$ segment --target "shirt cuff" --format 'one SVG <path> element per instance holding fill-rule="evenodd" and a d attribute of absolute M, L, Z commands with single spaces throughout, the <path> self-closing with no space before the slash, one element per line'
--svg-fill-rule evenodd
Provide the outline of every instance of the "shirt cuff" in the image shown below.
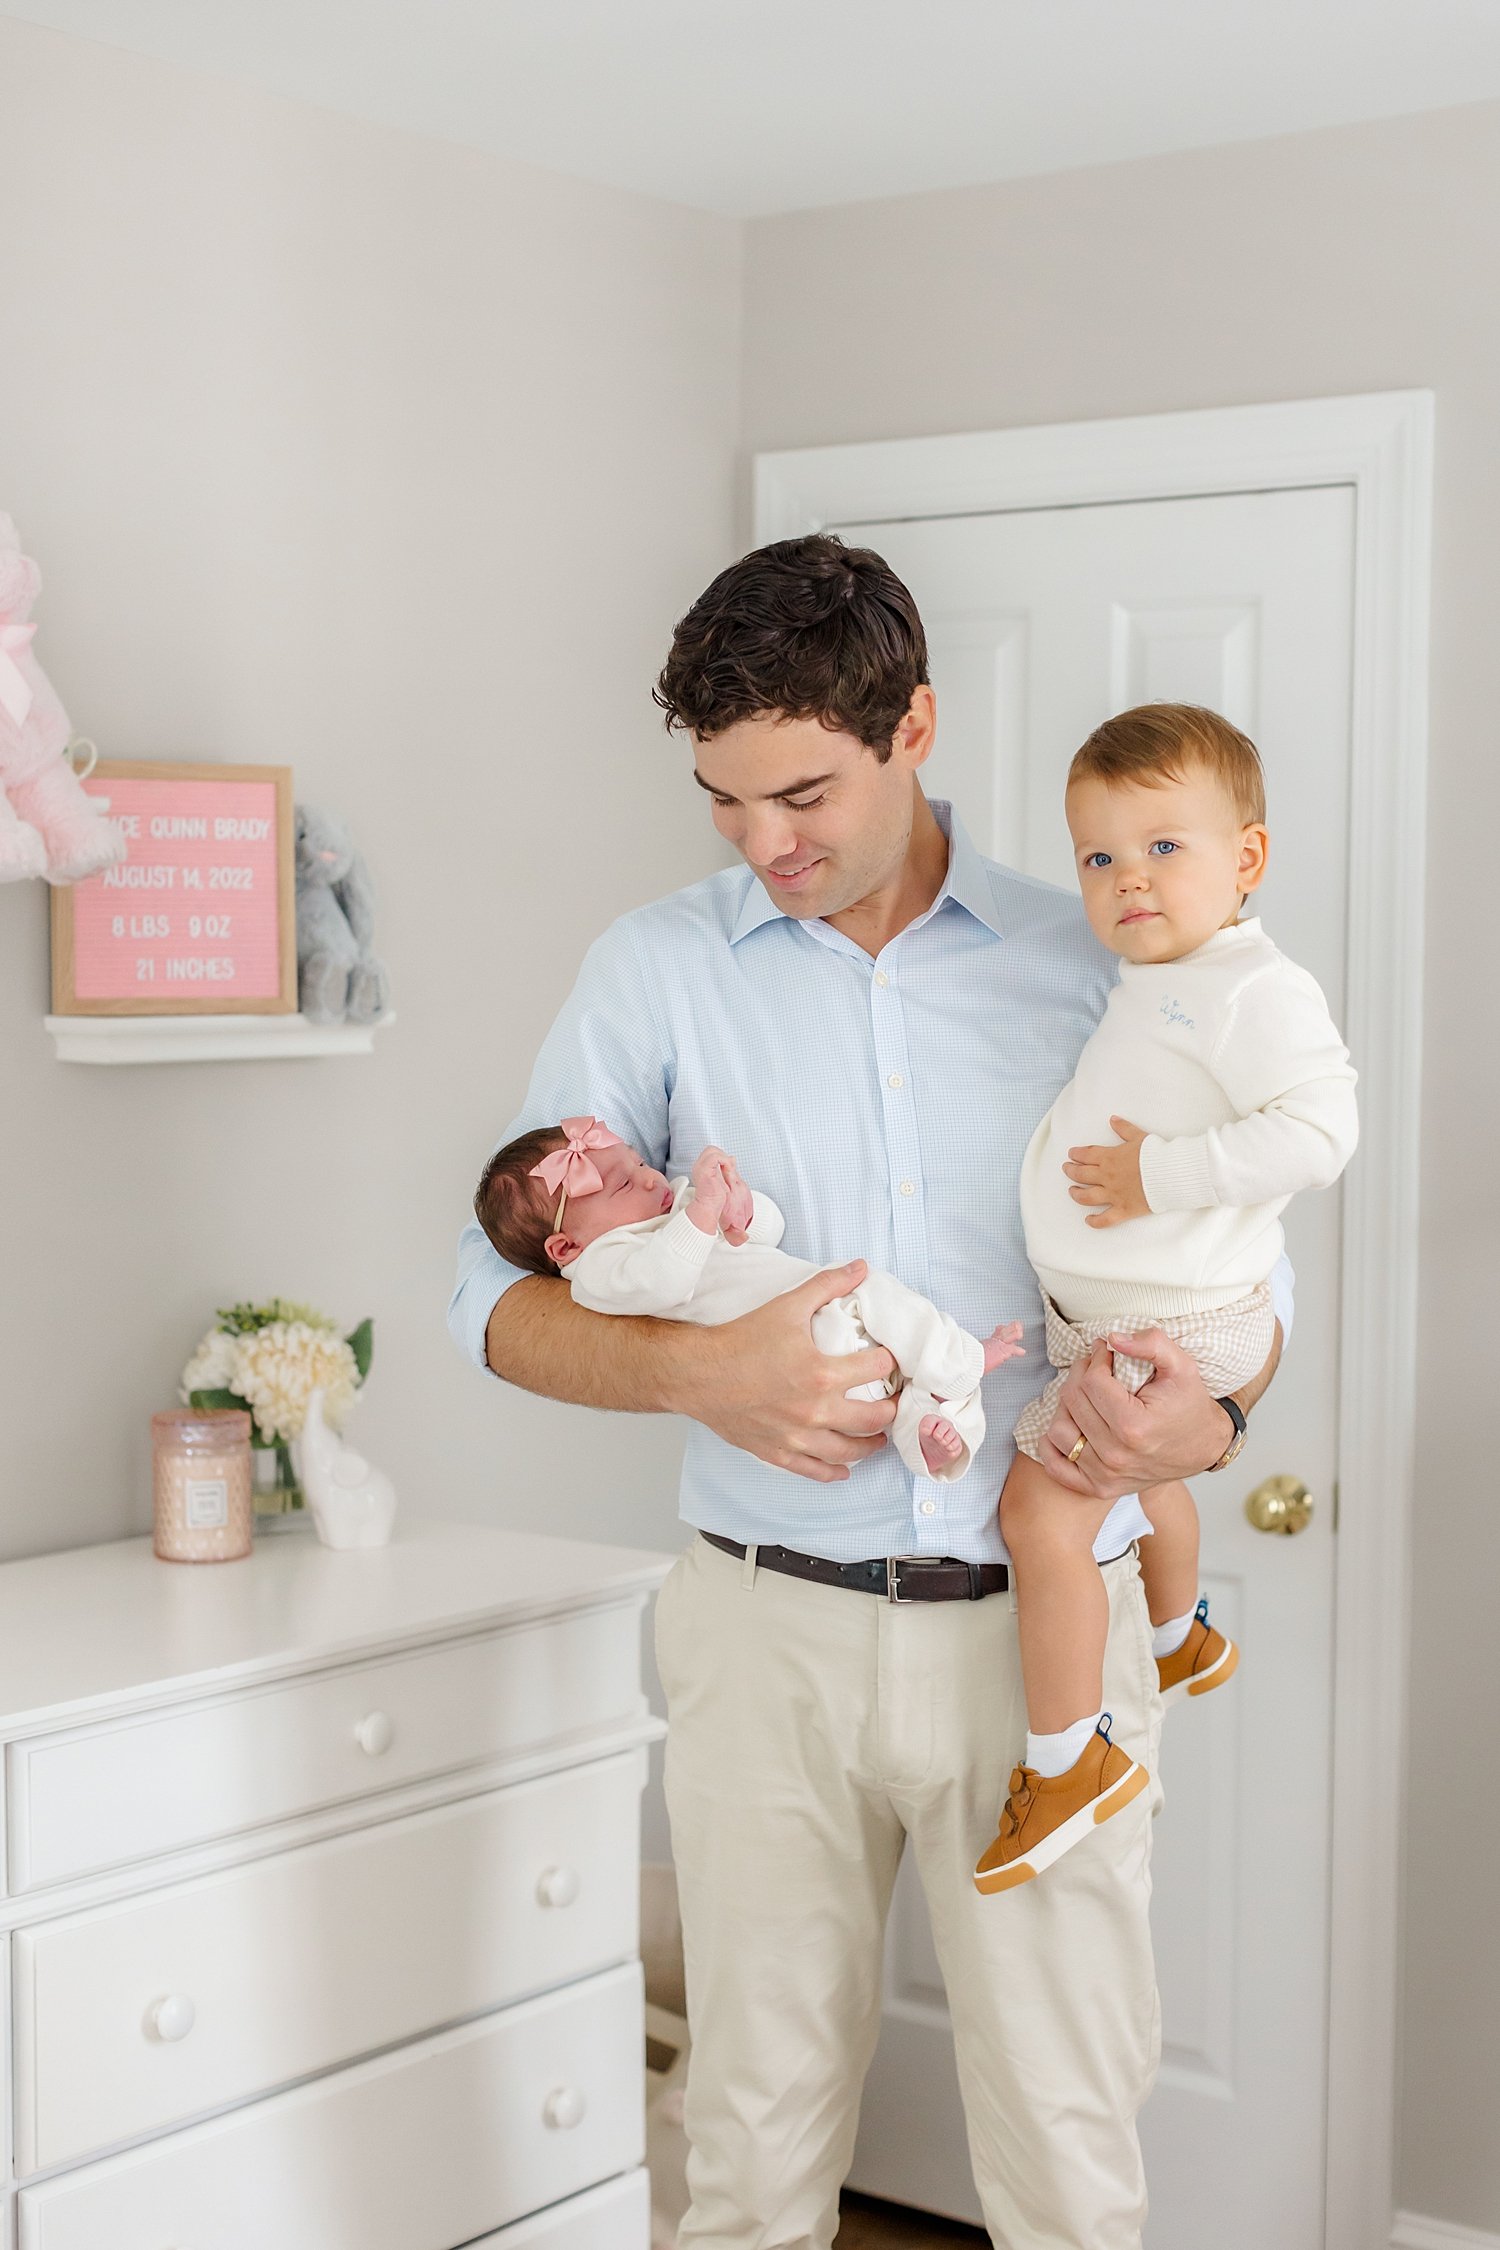
<path fill-rule="evenodd" d="M 1142 1189 L 1149 1208 L 1154 1213 L 1214 1208 L 1217 1199 L 1211 1184 L 1208 1148 L 1204 1136 L 1186 1136 L 1171 1140 L 1155 1134 L 1147 1136 L 1140 1146 L 1139 1159 Z"/>
<path fill-rule="evenodd" d="M 659 1238 L 662 1247 L 676 1257 L 700 1269 L 706 1262 L 718 1239 L 717 1229 L 712 1233 L 707 1233 L 696 1225 L 689 1215 L 689 1204 L 683 1203 L 672 1215 Z"/>

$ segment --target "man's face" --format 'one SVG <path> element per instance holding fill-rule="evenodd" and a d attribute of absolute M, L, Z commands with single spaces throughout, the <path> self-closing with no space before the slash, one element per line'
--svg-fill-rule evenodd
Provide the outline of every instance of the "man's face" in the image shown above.
<path fill-rule="evenodd" d="M 899 729 L 893 756 L 885 762 L 852 734 L 831 731 L 818 720 L 759 714 L 695 744 L 697 781 L 711 794 L 715 826 L 758 876 L 772 900 L 788 915 L 800 919 L 831 917 L 856 905 L 896 878 L 908 853 L 914 810 L 914 760 Z"/>

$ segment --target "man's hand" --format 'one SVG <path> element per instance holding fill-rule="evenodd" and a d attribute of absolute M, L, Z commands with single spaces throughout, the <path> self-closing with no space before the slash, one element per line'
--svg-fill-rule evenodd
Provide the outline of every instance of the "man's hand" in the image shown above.
<path fill-rule="evenodd" d="M 1071 1148 L 1063 1171 L 1074 1184 L 1068 1192 L 1075 1202 L 1096 1207 L 1085 1223 L 1093 1228 L 1110 1227 L 1150 1212 L 1141 1182 L 1140 1147 L 1146 1136 L 1145 1130 L 1122 1118 L 1111 1117 L 1110 1125 L 1120 1138 L 1119 1145 L 1090 1145 Z"/>
<path fill-rule="evenodd" d="M 844 1394 L 859 1385 L 887 1380 L 896 1366 L 890 1351 L 878 1345 L 839 1358 L 825 1355 L 811 1342 L 810 1323 L 815 1311 L 858 1286 L 868 1270 L 863 1261 L 826 1271 L 732 1323 L 692 1331 L 695 1352 L 675 1383 L 671 1407 L 703 1423 L 730 1444 L 774 1466 L 819 1482 L 844 1481 L 852 1464 L 880 1449 L 896 1413 L 895 1400 L 852 1400 Z"/>
<path fill-rule="evenodd" d="M 1074 1493 L 1113 1500 L 1152 1485 L 1197 1476 L 1219 1459 L 1235 1431 L 1227 1414 L 1206 1391 L 1194 1359 L 1157 1328 L 1138 1335 L 1114 1334 L 1069 1371 L 1052 1424 L 1041 1442 L 1042 1464 L 1051 1478 Z M 1155 1375 L 1134 1395 L 1112 1374 L 1112 1347 L 1154 1364 Z M 1281 1352 L 1279 1329 L 1272 1356 L 1261 1376 L 1238 1395 L 1243 1405 L 1248 1391 L 1260 1396 Z M 1075 1463 L 1067 1458 L 1080 1436 L 1088 1441 Z"/>

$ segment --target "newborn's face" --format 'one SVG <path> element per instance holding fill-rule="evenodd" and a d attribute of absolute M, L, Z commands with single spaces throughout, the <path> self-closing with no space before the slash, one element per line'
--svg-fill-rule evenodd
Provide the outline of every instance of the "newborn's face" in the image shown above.
<path fill-rule="evenodd" d="M 568 1199 L 563 1224 L 565 1233 L 581 1248 L 610 1230 L 661 1215 L 671 1208 L 672 1192 L 665 1175 L 647 1165 L 637 1152 L 624 1144 L 588 1152 L 602 1177 L 602 1188 L 590 1195 Z"/>

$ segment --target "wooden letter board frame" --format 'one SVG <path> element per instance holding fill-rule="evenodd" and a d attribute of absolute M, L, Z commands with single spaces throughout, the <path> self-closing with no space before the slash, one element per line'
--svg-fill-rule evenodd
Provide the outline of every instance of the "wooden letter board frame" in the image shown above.
<path fill-rule="evenodd" d="M 51 890 L 52 1012 L 59 1016 L 167 1016 L 296 1013 L 298 999 L 296 936 L 293 785 L 291 767 L 252 765 L 224 765 L 134 760 L 100 760 L 88 779 L 145 779 L 181 783 L 270 782 L 275 788 L 279 989 L 275 995 L 239 998 L 209 991 L 181 998 L 163 998 L 153 993 L 137 998 L 80 999 L 74 991 L 73 886 L 59 885 Z"/>

